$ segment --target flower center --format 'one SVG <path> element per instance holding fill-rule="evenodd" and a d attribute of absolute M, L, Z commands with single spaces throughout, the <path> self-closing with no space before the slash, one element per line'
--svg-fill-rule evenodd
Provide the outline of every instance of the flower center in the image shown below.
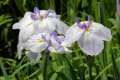
<path fill-rule="evenodd" d="M 88 20 L 83 22 L 79 22 L 81 21 L 78 19 L 76 21 L 77 25 L 80 29 L 84 29 L 86 31 L 84 32 L 89 32 L 90 22 L 91 24 L 90 17 L 88 15 Z"/>
<path fill-rule="evenodd" d="M 38 20 L 42 21 L 44 19 L 48 17 L 51 12 L 50 10 L 46 11 L 41 11 L 36 7 L 35 6 L 33 13 L 31 14 L 31 18 L 34 20 Z"/>

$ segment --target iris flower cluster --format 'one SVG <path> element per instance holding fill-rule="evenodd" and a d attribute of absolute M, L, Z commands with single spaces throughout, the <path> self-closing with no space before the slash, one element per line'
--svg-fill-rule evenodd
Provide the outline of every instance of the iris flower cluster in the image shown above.
<path fill-rule="evenodd" d="M 52 10 L 40 10 L 36 7 L 35 7 L 33 12 L 26 12 L 23 18 L 18 22 L 13 25 L 13 29 L 19 29 L 19 35 L 17 48 L 18 54 L 18 58 L 19 60 L 22 56 L 23 52 L 24 49 L 28 58 L 32 61 L 37 61 L 40 59 L 42 50 L 43 51 L 48 51 L 54 53 L 61 53 L 59 54 L 65 53 L 69 53 L 73 52 L 68 48 L 71 47 L 73 43 L 77 41 L 80 48 L 86 55 L 90 55 L 93 56 L 99 54 L 104 48 L 104 41 L 110 41 L 112 37 L 111 35 L 111 31 L 106 27 L 103 25 L 90 20 L 90 18 L 89 16 L 87 21 L 82 21 L 82 23 L 79 19 L 70 27 L 62 21 L 60 19 L 60 15 L 58 15 Z"/>

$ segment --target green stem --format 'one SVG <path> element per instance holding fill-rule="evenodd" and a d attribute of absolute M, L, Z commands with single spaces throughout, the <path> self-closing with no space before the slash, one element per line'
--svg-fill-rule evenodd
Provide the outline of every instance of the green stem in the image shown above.
<path fill-rule="evenodd" d="M 49 52 L 47 50 L 44 55 L 44 59 L 43 68 L 43 80 L 47 80 L 47 68 L 49 57 Z"/>
<path fill-rule="evenodd" d="M 92 73 L 92 71 L 93 59 L 91 56 L 88 56 L 88 60 L 89 72 L 89 80 L 93 80 Z"/>
<path fill-rule="evenodd" d="M 92 66 L 89 66 L 89 74 L 90 80 L 92 80 Z"/>

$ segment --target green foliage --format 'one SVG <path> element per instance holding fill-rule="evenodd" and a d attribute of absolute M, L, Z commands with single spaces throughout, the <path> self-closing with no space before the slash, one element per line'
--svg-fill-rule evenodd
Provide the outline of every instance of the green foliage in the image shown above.
<path fill-rule="evenodd" d="M 108 0 L 110 1 L 104 0 L 1 0 L 0 3 L 0 44 L 0 74 L 0 80 L 43 80 L 43 57 L 36 63 L 31 62 L 23 55 L 24 57 L 20 60 L 17 59 L 17 57 L 16 46 L 18 41 L 17 39 L 18 31 L 16 31 L 12 30 L 12 24 L 16 22 L 23 16 L 26 11 L 32 11 L 35 6 L 36 6 L 41 9 L 52 9 L 56 11 L 57 13 L 61 15 L 61 19 L 66 23 L 69 25 L 72 25 L 77 17 L 78 17 L 82 20 L 86 20 L 86 18 L 89 14 L 91 16 L 92 20 L 99 22 L 105 25 L 111 29 L 112 33 L 112 40 L 109 42 L 105 42 L 105 47 L 101 54 L 95 57 L 92 57 L 92 63 L 90 63 L 88 57 L 83 54 L 76 44 L 75 43 L 71 49 L 73 50 L 72 54 L 66 54 L 62 55 L 58 54 L 50 54 L 49 59 L 49 61 L 47 65 L 47 79 L 50 80 L 87 80 L 91 79 L 90 76 L 92 76 L 92 80 L 120 80 L 120 15 L 116 13 L 115 6 L 116 8 L 115 0 Z"/>

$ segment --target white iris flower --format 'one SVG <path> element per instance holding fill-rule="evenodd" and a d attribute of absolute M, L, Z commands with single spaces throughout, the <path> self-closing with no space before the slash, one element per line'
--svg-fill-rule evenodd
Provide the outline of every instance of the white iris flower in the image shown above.
<path fill-rule="evenodd" d="M 90 18 L 88 16 L 88 21 L 81 22 L 78 20 L 70 27 L 66 33 L 64 43 L 63 41 L 62 45 L 70 47 L 71 46 L 73 42 L 77 41 L 80 48 L 86 55 L 91 55 L 91 56 L 99 54 L 104 48 L 104 40 L 106 41 L 110 41 L 112 37 L 111 34 L 111 32 L 108 28 L 101 24 L 91 21 L 90 22 Z"/>
<path fill-rule="evenodd" d="M 27 54 L 29 59 L 31 60 L 35 60 L 35 61 L 39 60 L 40 56 L 40 53 L 45 50 L 49 50 L 50 52 L 59 53 L 67 53 L 72 52 L 65 47 L 61 45 L 62 41 L 63 38 L 56 35 L 58 34 L 55 32 L 51 32 L 51 34 L 44 33 L 40 33 L 36 35 L 30 37 L 30 39 L 26 42 L 25 46 L 25 50 L 27 50 L 31 51 L 31 52 Z"/>
<path fill-rule="evenodd" d="M 19 41 L 17 46 L 18 54 L 18 59 L 20 59 L 22 54 L 22 50 L 25 48 L 25 44 L 26 42 L 30 37 L 31 36 L 36 34 L 44 32 L 42 33 L 49 33 L 55 31 L 59 33 L 60 34 L 65 34 L 66 30 L 67 32 L 68 26 L 66 24 L 61 21 L 60 20 L 60 16 L 55 13 L 54 11 L 50 10 L 39 10 L 39 9 L 35 7 L 33 12 L 26 12 L 23 18 L 18 22 L 13 25 L 13 29 L 20 29 L 19 36 Z"/>

